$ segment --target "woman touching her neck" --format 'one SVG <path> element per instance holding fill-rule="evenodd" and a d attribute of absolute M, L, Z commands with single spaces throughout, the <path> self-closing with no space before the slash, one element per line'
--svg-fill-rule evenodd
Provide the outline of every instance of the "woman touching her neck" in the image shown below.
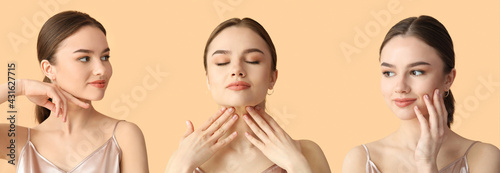
<path fill-rule="evenodd" d="M 349 173 L 405 172 L 436 173 L 500 172 L 500 151 L 493 145 L 464 138 L 451 130 L 450 126 L 453 121 L 454 105 L 454 98 L 450 89 L 456 76 L 455 61 L 455 55 L 451 38 L 446 29 L 439 21 L 429 16 L 420 16 L 405 19 L 393 26 L 387 34 L 380 48 L 381 84 L 382 94 L 386 103 L 392 111 L 401 121 L 399 129 L 385 138 L 363 145 L 355 147 L 345 157 L 342 172 Z"/>
<path fill-rule="evenodd" d="M 234 18 L 226 21 L 217 26 L 208 39 L 204 53 L 204 62 L 207 78 L 207 84 L 215 102 L 221 106 L 220 110 L 196 130 L 191 122 L 187 122 L 188 129 L 181 140 L 179 148 L 172 156 L 167 166 L 167 172 L 183 172 L 187 173 L 216 172 L 299 172 L 303 173 L 312 172 L 330 172 L 329 166 L 323 153 L 318 145 L 311 141 L 303 140 L 293 140 L 265 111 L 265 99 L 268 92 L 272 94 L 273 87 L 278 77 L 276 66 L 277 60 L 276 51 L 269 35 L 261 25 L 252 19 L 248 18 L 240 19 Z"/>
<path fill-rule="evenodd" d="M 103 98 L 112 74 L 110 59 L 110 49 L 107 42 L 105 29 L 102 24 L 87 14 L 75 11 L 66 11 L 57 14 L 50 18 L 43 26 L 38 36 L 37 51 L 40 66 L 45 76 L 44 82 L 25 79 L 17 79 L 15 84 L 17 96 L 24 95 L 31 101 L 38 105 L 36 109 L 36 118 L 40 124 L 33 128 L 17 126 L 16 143 L 16 157 L 17 172 L 104 172 L 108 173 L 121 172 L 148 172 L 147 157 L 144 139 L 142 132 L 135 124 L 115 119 L 107 116 L 94 109 L 93 102 Z M 8 142 L 3 136 L 0 141 L 0 158 L 5 159 Z M 7 88 L 5 84 L 0 87 L 0 93 L 5 94 Z M 6 95 L 0 95 L 0 102 L 4 103 L 7 99 Z M 0 132 L 9 127 L 5 124 L 0 124 Z"/>

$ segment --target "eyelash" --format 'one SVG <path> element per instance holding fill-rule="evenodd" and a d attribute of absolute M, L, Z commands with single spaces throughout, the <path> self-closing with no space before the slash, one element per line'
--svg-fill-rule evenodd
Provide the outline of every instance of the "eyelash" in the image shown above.
<path fill-rule="evenodd" d="M 426 74 L 425 73 L 425 72 L 421 70 L 412 70 L 411 72 L 410 70 L 410 75 L 418 76 Z M 391 77 L 394 76 L 394 72 L 388 71 L 383 71 L 382 74 L 386 77 Z M 421 73 L 417 75 L 418 74 L 414 74 L 417 73 L 417 72 Z M 392 73 L 392 76 L 390 74 L 388 73 Z"/>
<path fill-rule="evenodd" d="M 253 64 L 258 64 L 261 62 L 259 61 L 245 61 L 246 63 Z M 229 62 L 225 62 L 227 63 L 216 63 L 217 66 L 223 66 L 229 64 Z"/>
<path fill-rule="evenodd" d="M 91 59 L 90 58 L 89 56 L 87 56 L 77 59 L 82 62 L 87 62 Z M 108 55 L 104 55 L 106 56 L 102 56 L 101 59 L 101 60 L 105 61 L 109 61 L 110 56 Z M 85 61 L 82 61 L 82 59 L 85 59 Z"/>

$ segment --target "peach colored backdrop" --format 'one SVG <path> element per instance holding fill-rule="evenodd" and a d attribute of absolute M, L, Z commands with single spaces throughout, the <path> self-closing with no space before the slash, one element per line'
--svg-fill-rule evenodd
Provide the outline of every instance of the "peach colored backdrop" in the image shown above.
<path fill-rule="evenodd" d="M 327 157 L 333 172 L 340 172 L 344 156 L 352 147 L 384 137 L 398 127 L 399 122 L 385 104 L 380 92 L 380 73 L 378 61 L 378 49 L 385 34 L 393 24 L 407 17 L 425 14 L 434 16 L 448 28 L 455 44 L 457 77 L 452 88 L 456 97 L 457 111 L 452 129 L 465 137 L 490 143 L 500 147 L 500 2 L 495 0 L 465 1 L 396 0 L 370 1 L 319 1 L 311 2 L 250 0 L 166 1 L 133 1 L 36 0 L 29 3 L 18 1 L 3 2 L 0 12 L 0 60 L 1 83 L 6 82 L 7 63 L 13 61 L 17 63 L 17 78 L 43 79 L 36 58 L 36 38 L 42 24 L 55 13 L 66 10 L 76 10 L 86 12 L 101 22 L 107 29 L 114 73 L 104 99 L 94 104 L 98 110 L 110 116 L 139 124 L 145 135 L 151 172 L 163 173 L 169 157 L 176 148 L 179 140 L 185 129 L 184 121 L 190 119 L 198 126 L 217 110 L 207 89 L 202 60 L 204 44 L 213 28 L 224 20 L 233 17 L 252 17 L 261 23 L 269 32 L 277 48 L 279 77 L 274 94 L 268 98 L 268 110 L 294 139 L 311 139 L 321 146 Z M 19 110 L 18 125 L 32 127 L 36 125 L 33 112 L 34 106 L 24 97 L 19 97 L 16 102 Z M 0 109 L 0 123 L 6 123 L 7 104 L 1 104 Z M 0 172 L 13 172 L 15 168 L 1 161 Z"/>

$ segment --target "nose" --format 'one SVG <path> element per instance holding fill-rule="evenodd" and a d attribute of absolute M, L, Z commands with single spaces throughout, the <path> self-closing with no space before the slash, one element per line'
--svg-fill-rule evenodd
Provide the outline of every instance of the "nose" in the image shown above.
<path fill-rule="evenodd" d="M 93 74 L 97 76 L 101 76 L 107 73 L 108 69 L 107 70 L 107 65 L 103 63 L 106 63 L 104 62 L 99 58 L 98 59 L 93 61 L 94 62 L 92 68 L 93 66 Z"/>
<path fill-rule="evenodd" d="M 243 66 L 242 66 L 241 62 L 236 62 L 238 63 L 233 63 L 233 65 L 231 69 L 231 77 L 238 77 L 242 78 L 246 76 L 246 71 L 245 71 Z"/>
<path fill-rule="evenodd" d="M 394 89 L 395 93 L 402 94 L 406 94 L 410 92 L 411 91 L 411 87 L 408 84 L 407 76 L 405 75 L 401 75 L 398 77 L 396 77 L 396 84 Z"/>

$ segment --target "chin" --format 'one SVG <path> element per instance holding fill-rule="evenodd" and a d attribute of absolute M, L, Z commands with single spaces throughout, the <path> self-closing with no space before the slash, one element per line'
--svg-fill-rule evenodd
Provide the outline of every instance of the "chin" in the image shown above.
<path fill-rule="evenodd" d="M 238 107 L 253 106 L 257 105 L 263 101 L 253 100 L 255 99 L 249 100 L 251 99 L 237 98 L 233 98 L 231 99 L 226 99 L 222 101 L 217 101 L 216 99 L 216 103 L 219 105 L 227 107 Z"/>
<path fill-rule="evenodd" d="M 399 119 L 404 120 L 410 120 L 416 118 L 417 118 L 415 112 L 414 113 L 413 109 L 408 110 L 406 109 L 400 109 L 398 110 L 393 110 L 393 111 Z"/>

